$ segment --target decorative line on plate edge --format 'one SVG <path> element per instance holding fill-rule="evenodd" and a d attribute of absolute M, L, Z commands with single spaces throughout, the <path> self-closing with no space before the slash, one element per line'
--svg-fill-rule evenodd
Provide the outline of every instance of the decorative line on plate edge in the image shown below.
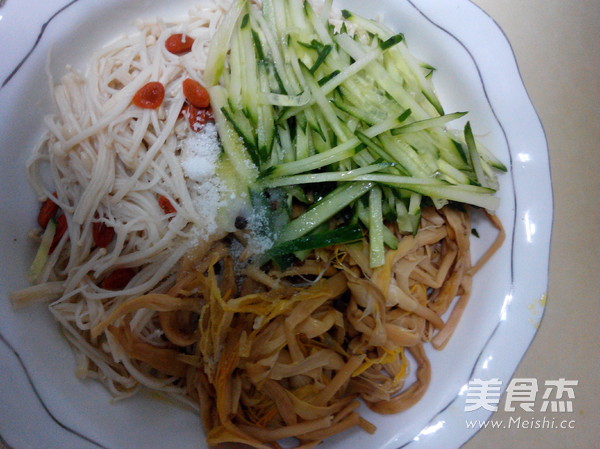
<path fill-rule="evenodd" d="M 0 447 L 3 449 L 15 449 L 11 446 L 10 446 L 2 436 L 1 434 L 0 436 Z M 0 6 L 2 6 L 2 3 L 0 3 Z"/>
<path fill-rule="evenodd" d="M 6 339 L 0 331 L 0 342 L 6 345 L 9 349 L 16 357 L 36 397 L 45 411 L 55 423 L 65 430 L 102 449 L 108 449 L 103 446 L 89 437 L 88 437 L 64 424 L 58 419 L 54 415 L 50 410 L 41 397 L 33 381 L 25 364 L 20 355 Z M 0 441 L 5 442 L 4 438 L 0 437 Z"/>
<path fill-rule="evenodd" d="M 29 58 L 34 51 L 36 49 L 42 38 L 48 25 L 60 14 L 71 6 L 80 0 L 72 0 L 58 10 L 43 24 L 33 45 L 27 53 L 7 77 L 2 83 L 0 89 L 4 88 L 17 73 Z M 4 5 L 7 0 L 0 0 L 0 7 Z"/>
<path fill-rule="evenodd" d="M 513 219 L 513 231 L 511 241 L 510 285 L 512 291 L 514 284 L 514 259 L 515 235 L 517 202 L 515 184 L 515 180 L 513 174 L 513 166 L 512 149 L 505 130 L 489 98 L 485 82 L 478 64 L 468 47 L 454 34 L 437 23 L 423 12 L 412 0 L 408 0 L 408 3 L 423 17 L 430 23 L 453 39 L 467 52 L 475 67 L 484 92 L 485 97 L 494 117 L 500 128 L 508 149 L 511 180 L 513 187 L 513 203 L 515 206 L 515 211 Z M 482 357 L 503 323 L 500 321 L 496 326 L 487 340 L 479 353 L 467 380 L 472 378 Z M 424 428 L 434 423 L 439 417 L 443 413 L 458 400 L 458 394 L 453 398 L 433 416 Z M 402 449 L 407 447 L 415 441 L 414 437 L 401 446 L 397 449 Z M 488 14 L 475 5 L 469 0 L 469 2 L 475 6 L 487 16 L 491 18 Z M 510 48 L 514 59 L 516 60 L 516 56 L 511 46 Z M 505 38 L 506 36 L 498 25 L 494 22 Z M 519 71 L 519 78 L 523 81 Z M 529 342 L 528 347 L 532 344 Z"/>
<path fill-rule="evenodd" d="M 107 449 L 89 437 L 82 434 L 66 425 L 56 418 L 42 399 L 29 373 L 29 372 L 20 355 L 12 346 L 0 332 L 0 342 L 4 343 L 16 357 L 36 397 L 45 411 L 54 422 L 63 429 L 92 444 L 103 449 Z M 79 1 L 80 0 L 72 0 L 50 16 L 50 17 L 41 27 L 35 42 L 27 53 L 2 83 L 0 89 L 4 88 L 19 71 L 35 50 L 40 42 L 48 26 L 57 16 Z M 0 436 L 0 440 L 8 449 L 10 447 L 2 436 Z M 0 7 L 4 5 L 7 0 L 0 0 Z"/>

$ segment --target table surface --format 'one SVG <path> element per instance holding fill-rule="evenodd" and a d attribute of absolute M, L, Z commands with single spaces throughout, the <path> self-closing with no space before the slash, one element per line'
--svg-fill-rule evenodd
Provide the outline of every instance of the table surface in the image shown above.
<path fill-rule="evenodd" d="M 479 432 L 463 449 L 514 448 L 543 449 L 554 448 L 586 449 L 600 447 L 600 391 L 598 387 L 600 340 L 598 331 L 600 254 L 598 225 L 600 216 L 598 211 L 600 154 L 600 101 L 598 76 L 600 69 L 600 1 L 594 0 L 472 0 L 499 23 L 511 43 L 526 87 L 544 126 L 549 147 L 554 199 L 554 215 L 547 308 L 538 334 L 513 377 L 536 378 L 538 382 L 562 378 L 580 381 L 574 392 L 573 412 L 567 418 L 574 421 L 574 429 L 486 429 Z M 491 419 L 507 421 L 519 413 L 498 411 Z M 534 418 L 543 420 L 544 414 L 535 414 Z M 553 414 L 545 413 L 549 420 Z"/>
<path fill-rule="evenodd" d="M 600 215 L 598 206 L 600 155 L 600 99 L 598 77 L 600 66 L 600 1 L 593 0 L 472 0 L 494 19 L 504 31 L 513 47 L 525 85 L 544 125 L 549 146 L 554 196 L 554 220 L 547 308 L 538 334 L 515 374 L 518 378 L 535 378 L 539 381 L 562 378 L 580 381 L 575 390 L 574 411 L 568 418 L 574 420 L 575 429 L 486 429 L 479 432 L 463 449 L 513 448 L 544 449 L 552 448 L 587 449 L 600 446 L 600 394 L 598 384 L 600 345 L 598 318 L 600 310 L 599 292 L 600 252 L 598 227 Z M 514 413 L 499 411 L 491 418 L 508 421 Z"/>

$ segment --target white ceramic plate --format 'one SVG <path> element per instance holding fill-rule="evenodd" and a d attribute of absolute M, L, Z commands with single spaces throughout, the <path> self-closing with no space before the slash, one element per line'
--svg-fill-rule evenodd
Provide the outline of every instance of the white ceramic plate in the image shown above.
<path fill-rule="evenodd" d="M 546 289 L 552 206 L 547 148 L 541 124 L 526 94 L 509 43 L 491 18 L 467 0 L 423 0 L 366 2 L 362 0 L 343 0 L 336 4 L 372 18 L 381 14 L 388 25 L 404 33 L 413 52 L 439 69 L 433 77 L 446 111 L 471 111 L 468 117 L 480 138 L 511 170 L 500 178 L 502 203 L 498 213 L 507 230 L 507 242 L 475 279 L 473 297 L 455 334 L 444 352 L 428 351 L 433 367 L 432 383 L 423 400 L 407 412 L 393 416 L 377 416 L 365 410 L 365 416 L 380 428 L 374 436 L 352 430 L 327 442 L 324 448 L 457 448 L 476 433 L 465 425 L 465 419 L 487 419 L 486 409 L 465 413 L 465 386 L 471 378 L 500 378 L 506 385 L 535 334 L 541 318 Z M 12 448 L 205 448 L 198 416 L 143 395 L 113 404 L 101 384 L 74 378 L 74 357 L 43 304 L 16 313 L 10 307 L 6 292 L 26 286 L 25 275 L 35 249 L 25 235 L 33 226 L 38 205 L 24 178 L 24 162 L 42 132 L 41 116 L 49 110 L 50 104 L 44 67 L 51 49 L 50 72 L 59 77 L 67 63 L 83 66 L 90 51 L 130 28 L 135 17 L 176 16 L 185 12 L 192 1 L 142 0 L 65 1 L 9 0 L 0 10 L 0 137 L 0 173 L 1 193 L 0 246 L 3 252 L 0 268 L 0 436 Z M 476 223 L 482 238 L 473 242 L 477 254 L 493 236 L 491 228 Z"/>

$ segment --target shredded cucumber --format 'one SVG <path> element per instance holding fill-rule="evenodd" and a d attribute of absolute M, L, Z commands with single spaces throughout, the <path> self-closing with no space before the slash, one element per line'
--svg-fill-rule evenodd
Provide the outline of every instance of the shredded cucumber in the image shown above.
<path fill-rule="evenodd" d="M 206 68 L 204 75 L 204 79 L 209 86 L 215 85 L 218 83 L 224 68 L 226 58 L 231 38 L 234 32 L 234 27 L 238 20 L 240 15 L 246 6 L 247 0 L 236 0 L 231 6 L 229 10 L 211 41 Z"/>
<path fill-rule="evenodd" d="M 300 251 L 310 250 L 336 244 L 349 243 L 355 242 L 362 239 L 363 235 L 360 226 L 354 224 L 331 230 L 326 231 L 319 233 L 306 235 L 290 241 L 282 242 L 278 244 L 269 250 L 269 254 L 274 257 L 279 256 L 283 256 Z"/>
<path fill-rule="evenodd" d="M 496 172 L 507 169 L 489 150 L 476 141 L 470 123 L 460 132 L 446 128 L 454 121 L 462 118 L 466 112 L 445 113 L 431 81 L 434 68 L 411 55 L 403 34 L 392 31 L 384 25 L 343 10 L 344 23 L 337 29 L 327 21 L 332 2 L 326 1 L 319 16 L 305 0 L 263 0 L 261 7 L 246 0 L 236 0 L 211 43 L 205 79 L 211 88 L 213 106 L 225 153 L 242 178 L 255 189 L 284 188 L 290 204 L 300 198 L 310 201 L 315 191 L 326 190 L 303 214 L 288 223 L 278 234 L 278 244 L 308 236 L 333 217 L 339 227 L 361 222 L 370 243 L 372 267 L 383 263 L 384 245 L 393 247 L 398 241 L 386 225 L 395 221 L 400 232 L 415 233 L 419 226 L 422 203 L 425 199 L 439 208 L 451 201 L 494 210 L 498 207 Z M 357 216 L 348 218 L 339 215 L 348 206 Z"/>
<path fill-rule="evenodd" d="M 384 230 L 382 207 L 382 193 L 380 187 L 375 187 L 370 191 L 369 198 L 369 232 L 370 254 L 370 263 L 371 267 L 378 267 L 383 265 L 385 257 L 384 248 L 384 237 L 383 228 Z"/>
<path fill-rule="evenodd" d="M 35 284 L 43 270 L 49 257 L 49 252 L 56 230 L 56 219 L 51 219 L 47 225 L 42 236 L 40 245 L 29 270 L 28 276 L 30 283 Z"/>
<path fill-rule="evenodd" d="M 289 223 L 280 235 L 279 240 L 283 242 L 301 237 L 329 219 L 345 207 L 364 195 L 374 186 L 374 183 L 368 182 L 363 183 L 357 182 L 341 186 L 328 195 L 302 215 Z"/>

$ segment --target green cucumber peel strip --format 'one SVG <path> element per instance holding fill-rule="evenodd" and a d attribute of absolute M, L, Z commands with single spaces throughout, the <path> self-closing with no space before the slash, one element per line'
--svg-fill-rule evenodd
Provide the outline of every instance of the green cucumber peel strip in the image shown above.
<path fill-rule="evenodd" d="M 260 38 L 256 30 L 252 29 L 252 39 L 255 46 L 256 54 L 258 61 L 265 61 L 265 56 L 262 43 Z"/>
<path fill-rule="evenodd" d="M 314 234 L 310 234 L 291 240 L 276 244 L 267 253 L 268 256 L 273 257 L 282 256 L 300 251 L 311 250 L 337 244 L 353 243 L 363 239 L 363 233 L 359 224 L 353 224 L 324 232 Z"/>
<path fill-rule="evenodd" d="M 405 125 L 395 129 L 391 131 L 392 135 L 398 135 L 406 133 L 422 131 L 430 128 L 439 127 L 443 127 L 449 122 L 460 118 L 467 114 L 467 112 L 455 112 L 457 113 L 448 114 L 438 117 L 422 120 L 416 121 Z"/>
<path fill-rule="evenodd" d="M 341 73 L 340 70 L 334 70 L 334 71 L 320 79 L 319 81 L 318 79 L 318 84 L 321 88 L 322 87 L 328 82 Z M 301 106 L 305 106 L 307 105 L 303 105 Z"/>
<path fill-rule="evenodd" d="M 341 186 L 326 196 L 318 203 L 299 217 L 292 221 L 284 228 L 278 240 L 281 242 L 292 240 L 302 236 L 308 233 L 332 217 L 344 208 L 369 191 L 375 184 L 371 182 L 358 182 Z"/>
<path fill-rule="evenodd" d="M 396 45 L 404 40 L 404 35 L 400 33 L 393 36 L 386 40 L 379 43 L 379 48 L 380 46 L 381 50 L 386 50 Z"/>
<path fill-rule="evenodd" d="M 331 45 L 325 45 L 321 50 L 316 60 L 309 70 L 312 74 L 315 74 L 318 69 L 325 61 L 327 57 L 331 52 L 333 48 Z"/>
<path fill-rule="evenodd" d="M 244 28 L 248 25 L 250 16 L 249 13 L 246 13 L 242 18 L 240 26 L 240 28 Z"/>
<path fill-rule="evenodd" d="M 488 187 L 488 183 L 484 174 L 479 154 L 472 131 L 471 127 L 470 122 L 467 122 L 464 129 L 465 139 L 471 161 L 472 166 L 479 184 L 484 187 Z"/>

